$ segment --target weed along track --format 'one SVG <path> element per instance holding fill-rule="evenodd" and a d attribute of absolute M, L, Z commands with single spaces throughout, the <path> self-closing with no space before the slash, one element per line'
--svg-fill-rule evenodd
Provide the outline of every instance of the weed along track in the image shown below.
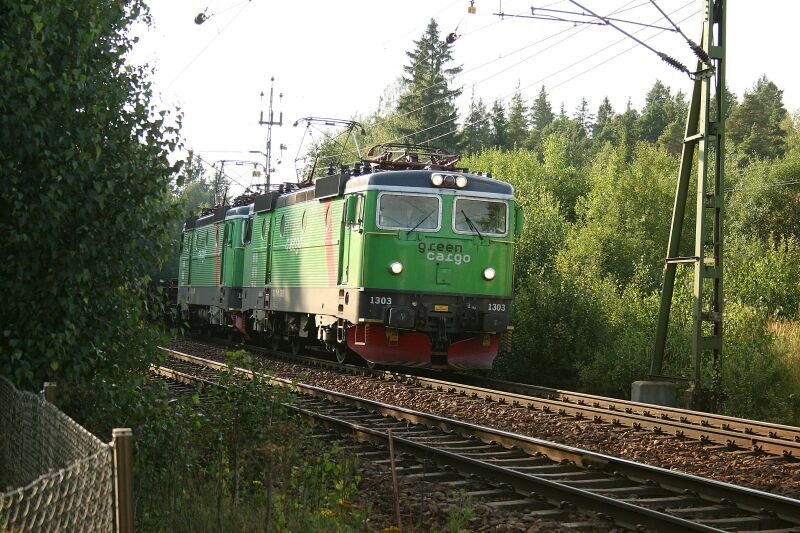
<path fill-rule="evenodd" d="M 800 532 L 800 501 L 789 498 L 667 470 L 581 449 L 347 394 L 278 378 L 268 378 L 270 383 L 291 389 L 297 396 L 292 408 L 302 415 L 360 442 L 386 446 L 389 427 L 392 431 L 395 451 L 431 461 L 461 474 L 500 484 L 508 497 L 493 501 L 492 505 L 512 507 L 526 516 L 553 515 L 568 509 L 600 513 L 609 520 L 608 525 L 659 531 L 712 531 L 736 527 L 738 531 L 774 529 Z M 221 369 L 221 363 L 172 352 L 167 373 L 197 374 L 196 367 Z M 498 496 L 492 488 L 470 492 Z M 253 375 L 250 370 L 237 369 L 241 373 Z"/>

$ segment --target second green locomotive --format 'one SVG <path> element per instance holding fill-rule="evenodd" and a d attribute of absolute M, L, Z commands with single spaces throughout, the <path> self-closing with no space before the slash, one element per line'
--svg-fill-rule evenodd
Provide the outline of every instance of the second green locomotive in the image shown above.
<path fill-rule="evenodd" d="M 286 342 L 296 351 L 309 341 L 318 341 L 343 361 L 352 352 L 370 363 L 462 369 L 490 369 L 504 334 L 509 330 L 515 242 L 521 231 L 522 215 L 509 184 L 454 168 L 455 158 L 417 147 L 389 145 L 374 159 L 358 163 L 354 168 L 319 178 L 293 190 L 254 195 L 231 207 L 220 207 L 200 217 L 187 220 L 182 237 L 178 303 L 182 318 L 194 324 L 234 328 L 246 336 Z"/>

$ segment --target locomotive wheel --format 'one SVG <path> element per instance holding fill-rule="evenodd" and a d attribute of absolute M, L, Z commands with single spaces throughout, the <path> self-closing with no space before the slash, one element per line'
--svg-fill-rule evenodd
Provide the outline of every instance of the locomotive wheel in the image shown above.
<path fill-rule="evenodd" d="M 302 349 L 305 343 L 303 339 L 295 336 L 296 337 L 290 337 L 289 342 L 292 355 L 297 356 Z"/>
<path fill-rule="evenodd" d="M 281 339 L 276 335 L 274 335 L 269 337 L 267 341 L 268 345 L 268 346 L 272 352 L 278 352 L 280 345 Z"/>
<path fill-rule="evenodd" d="M 339 364 L 344 364 L 348 359 L 349 352 L 349 348 L 345 345 L 341 344 L 337 344 L 334 349 L 334 352 L 336 359 Z"/>

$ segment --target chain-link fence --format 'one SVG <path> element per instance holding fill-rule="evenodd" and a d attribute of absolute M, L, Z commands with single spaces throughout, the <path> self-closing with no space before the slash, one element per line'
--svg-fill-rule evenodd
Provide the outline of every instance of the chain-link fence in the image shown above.
<path fill-rule="evenodd" d="M 0 531 L 113 531 L 115 526 L 114 454 L 112 446 L 105 444 L 39 395 L 19 391 L 6 379 L 0 376 L 0 490 L 5 490 L 0 496 Z"/>

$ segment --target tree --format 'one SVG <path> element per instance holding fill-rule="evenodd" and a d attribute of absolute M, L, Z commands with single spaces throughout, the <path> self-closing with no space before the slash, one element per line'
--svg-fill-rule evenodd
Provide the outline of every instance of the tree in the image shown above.
<path fill-rule="evenodd" d="M 726 210 L 726 231 L 732 235 L 738 235 L 744 238 L 755 238 L 761 241 L 791 240 L 800 245 L 800 188 L 795 183 L 800 172 L 800 154 L 792 153 L 776 161 L 764 160 L 754 161 L 739 173 L 731 172 L 733 192 L 730 196 Z"/>
<path fill-rule="evenodd" d="M 590 272 L 599 277 L 610 277 L 623 285 L 631 283 L 637 275 L 641 278 L 639 288 L 649 292 L 657 286 L 661 273 L 664 251 L 667 245 L 669 212 L 674 194 L 674 177 L 678 161 L 652 145 L 640 142 L 636 147 L 631 162 L 626 146 L 607 146 L 595 157 L 590 170 L 590 191 L 579 205 L 582 222 L 573 233 L 570 241 L 560 257 L 565 269 L 581 274 Z"/>
<path fill-rule="evenodd" d="M 611 134 L 611 129 L 608 127 L 615 114 L 612 106 L 607 96 L 605 96 L 598 109 L 597 114 L 596 121 L 593 127 L 593 142 L 595 150 L 599 150 L 607 142 L 613 142 Z"/>
<path fill-rule="evenodd" d="M 659 80 L 657 80 L 646 94 L 644 108 L 638 122 L 639 131 L 643 140 L 655 144 L 668 125 L 675 120 L 679 118 L 680 113 L 672 96 L 670 89 Z M 680 118 L 683 122 L 687 121 L 685 113 Z"/>
<path fill-rule="evenodd" d="M 547 97 L 547 93 L 543 85 L 536 99 L 531 106 L 531 124 L 533 129 L 544 130 L 555 118 L 551 105 Z"/>
<path fill-rule="evenodd" d="M 5 257 L 0 268 L 0 290 L 5 297 L 0 316 L 4 328 L 0 340 L 0 372 L 26 388 L 38 388 L 44 380 L 58 380 L 60 385 L 99 383 L 131 367 L 146 369 L 154 353 L 153 336 L 145 323 L 147 274 L 164 259 L 169 249 L 169 224 L 178 213 L 171 201 L 170 177 L 177 168 L 166 157 L 178 145 L 177 126 L 171 126 L 166 113 L 154 107 L 146 68 L 124 63 L 134 42 L 129 30 L 136 21 L 148 21 L 143 0 L 90 3 L 74 0 L 55 0 L 32 7 L 30 3 L 6 2 L 0 24 L 0 110 L 0 172 L 4 184 L 0 192 L 0 229 Z"/>
<path fill-rule="evenodd" d="M 574 117 L 578 127 L 578 132 L 581 137 L 587 137 L 592 133 L 594 116 L 589 111 L 589 107 L 587 99 L 582 97 L 580 105 L 576 109 Z"/>
<path fill-rule="evenodd" d="M 474 90 L 473 92 L 469 110 L 462 133 L 462 147 L 464 152 L 469 153 L 474 153 L 479 152 L 482 148 L 491 144 L 491 139 L 492 135 L 490 118 L 482 99 L 475 100 Z"/>
<path fill-rule="evenodd" d="M 625 112 L 615 114 L 609 118 L 607 123 L 598 134 L 598 139 L 616 146 L 623 145 L 627 149 L 628 159 L 632 156 L 635 145 L 640 140 L 639 127 L 639 114 L 633 106 L 629 98 Z"/>
<path fill-rule="evenodd" d="M 174 181 L 173 198 L 174 203 L 180 211 L 180 217 L 174 220 L 169 231 L 171 247 L 168 260 L 164 263 L 160 271 L 152 273 L 162 279 L 173 279 L 178 277 L 178 270 L 180 250 L 180 242 L 184 221 L 191 216 L 197 216 L 203 208 L 209 208 L 215 206 L 214 191 L 214 184 L 208 181 L 205 168 L 200 157 L 194 154 L 193 150 L 189 150 L 180 172 Z"/>
<path fill-rule="evenodd" d="M 509 114 L 507 129 L 507 148 L 522 147 L 528 135 L 528 126 L 527 109 L 525 105 L 518 86 L 511 100 Z"/>
<path fill-rule="evenodd" d="M 756 83 L 751 91 L 745 91 L 742 103 L 732 111 L 727 123 L 728 136 L 732 143 L 748 155 L 763 158 L 774 158 L 785 154 L 787 133 L 780 125 L 788 115 L 782 99 L 783 92 L 763 75 Z"/>
<path fill-rule="evenodd" d="M 188 186 L 194 183 L 202 182 L 206 182 L 205 170 L 200 157 L 196 155 L 192 149 L 188 149 L 187 157 L 183 164 L 179 173 L 173 183 L 174 193 L 179 194 Z"/>
<path fill-rule="evenodd" d="M 414 42 L 415 50 L 406 53 L 410 61 L 409 65 L 404 66 L 403 89 L 398 101 L 397 112 L 402 115 L 408 115 L 415 120 L 416 129 L 406 127 L 400 129 L 414 143 L 428 142 L 454 151 L 458 144 L 456 121 L 458 117 L 455 100 L 461 93 L 461 89 L 451 89 L 448 80 L 462 71 L 462 66 L 452 67 L 446 66 L 453 60 L 450 45 L 440 38 L 438 25 L 432 18 L 421 38 Z"/>
<path fill-rule="evenodd" d="M 493 104 L 490 113 L 490 118 L 492 130 L 492 137 L 491 144 L 495 147 L 501 148 L 507 146 L 508 138 L 508 124 L 505 113 L 505 109 L 501 100 L 497 99 Z"/>
<path fill-rule="evenodd" d="M 531 107 L 531 128 L 526 144 L 530 149 L 540 154 L 542 151 L 542 145 L 546 136 L 551 133 L 565 133 L 563 121 L 553 127 L 553 122 L 555 118 L 544 86 L 542 86 L 539 94 Z M 562 103 L 562 116 L 566 118 L 563 108 Z"/>

